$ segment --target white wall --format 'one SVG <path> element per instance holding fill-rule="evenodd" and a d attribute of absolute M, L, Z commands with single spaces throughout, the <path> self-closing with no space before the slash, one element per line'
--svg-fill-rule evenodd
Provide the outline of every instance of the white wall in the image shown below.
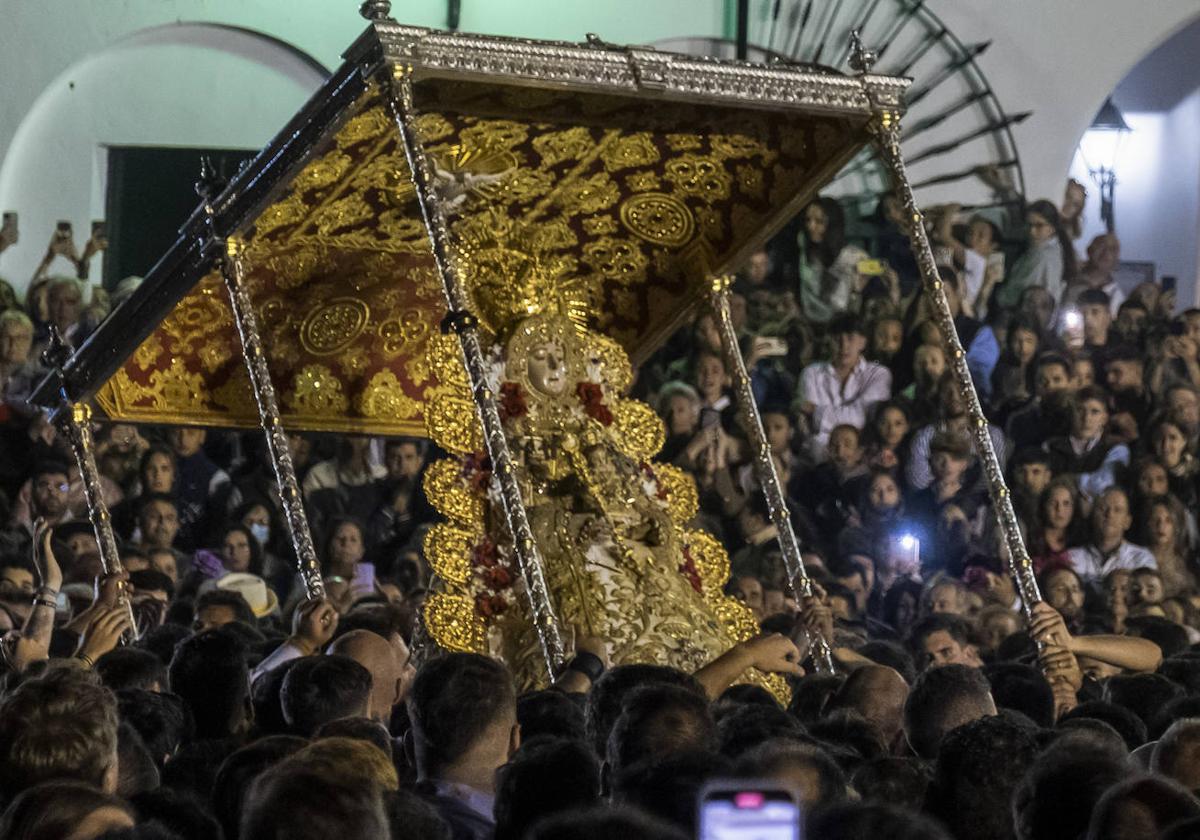
<path fill-rule="evenodd" d="M 267 141 L 318 83 L 320 65 L 330 68 L 363 27 L 351 0 L 0 0 L 0 80 L 0 210 L 17 209 L 22 217 L 22 244 L 0 255 L 0 273 L 23 286 L 43 252 L 54 219 L 70 218 L 81 232 L 103 206 L 103 156 L 98 151 L 106 142 L 258 147 Z M 1008 111 L 1035 110 L 1035 116 L 1017 129 L 1030 196 L 1059 197 L 1075 145 L 1104 97 L 1141 57 L 1200 11 L 1195 0 L 929 0 L 930 5 L 964 42 L 994 40 L 980 62 Z M 679 35 L 730 35 L 730 0 L 463 0 L 461 28 L 468 31 L 578 40 L 589 30 L 615 42 L 648 42 Z M 395 0 L 393 13 L 405 22 L 442 26 L 446 4 L 440 0 Z M 223 24 L 243 32 L 191 24 Z"/>

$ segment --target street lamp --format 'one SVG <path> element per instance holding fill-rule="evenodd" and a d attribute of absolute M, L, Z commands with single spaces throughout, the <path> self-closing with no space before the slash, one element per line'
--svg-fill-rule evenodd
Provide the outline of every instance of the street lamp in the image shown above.
<path fill-rule="evenodd" d="M 1101 201 L 1101 217 L 1110 233 L 1114 231 L 1114 195 L 1116 180 L 1115 167 L 1120 148 L 1125 135 L 1132 130 L 1110 97 L 1105 100 L 1080 143 L 1080 151 L 1091 177 L 1099 188 Z"/>

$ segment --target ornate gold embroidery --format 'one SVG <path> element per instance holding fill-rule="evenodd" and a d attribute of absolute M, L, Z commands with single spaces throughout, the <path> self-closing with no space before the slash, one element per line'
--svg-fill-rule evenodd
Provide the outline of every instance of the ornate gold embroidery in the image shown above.
<path fill-rule="evenodd" d="M 163 351 L 163 346 L 156 333 L 150 335 L 138 348 L 134 353 L 132 358 L 134 362 L 141 370 L 145 370 L 151 367 Z"/>
<path fill-rule="evenodd" d="M 644 403 L 633 400 L 622 399 L 617 402 L 613 410 L 615 418 L 614 425 L 618 445 L 622 451 L 636 461 L 647 461 L 659 452 L 665 440 L 665 428 L 662 420 Z"/>
<path fill-rule="evenodd" d="M 625 285 L 630 285 L 644 279 L 648 260 L 645 254 L 633 244 L 625 240 L 606 236 L 584 245 L 584 262 L 605 277 Z"/>
<path fill-rule="evenodd" d="M 425 624 L 437 645 L 449 651 L 466 652 L 485 652 L 485 629 L 482 621 L 476 616 L 472 600 L 466 596 L 435 593 L 428 597 L 424 608 Z"/>
<path fill-rule="evenodd" d="M 597 236 L 616 233 L 618 229 L 616 220 L 611 216 L 605 215 L 582 218 L 582 226 L 585 233 L 592 236 Z"/>
<path fill-rule="evenodd" d="M 650 134 L 642 132 L 624 136 L 607 146 L 600 154 L 607 171 L 613 172 L 626 168 L 652 165 L 661 158 Z"/>
<path fill-rule="evenodd" d="M 356 298 L 340 297 L 322 302 L 312 309 L 304 319 L 299 329 L 299 339 L 305 350 L 315 356 L 333 355 L 345 349 L 361 335 L 369 322 L 370 310 L 366 303 Z"/>
<path fill-rule="evenodd" d="M 710 204 L 728 199 L 731 182 L 731 176 L 715 159 L 701 155 L 685 154 L 666 162 L 666 178 L 685 194 L 697 197 Z"/>
<path fill-rule="evenodd" d="M 549 169 L 565 161 L 582 159 L 594 144 L 590 130 L 580 125 L 566 130 L 542 134 L 536 137 L 531 144 L 542 160 L 542 164 Z"/>
<path fill-rule="evenodd" d="M 558 194 L 557 201 L 568 213 L 575 215 L 584 215 L 596 213 L 614 205 L 620 196 L 620 191 L 607 174 L 600 172 L 565 185 Z"/>
<path fill-rule="evenodd" d="M 342 384 L 326 366 L 318 364 L 311 364 L 303 367 L 293 378 L 293 388 L 284 395 L 285 402 L 299 413 L 318 416 L 344 413 L 349 406 L 349 401 L 342 389 Z"/>
<path fill-rule="evenodd" d="M 695 227 L 693 216 L 685 204 L 673 196 L 661 193 L 639 193 L 625 200 L 620 209 L 620 217 L 623 224 L 636 235 L 654 244 L 676 247 L 686 244 L 692 237 Z"/>
<path fill-rule="evenodd" d="M 424 490 L 429 501 L 439 513 L 453 520 L 474 527 L 483 527 L 485 508 L 483 498 L 468 488 L 462 478 L 462 466 L 456 459 L 444 458 L 433 462 L 426 470 L 423 482 Z"/>
<path fill-rule="evenodd" d="M 697 514 L 699 506 L 698 492 L 694 479 L 675 465 L 656 463 L 653 467 L 660 486 L 666 494 L 666 503 L 673 520 L 681 525 L 691 521 Z M 724 579 L 719 584 L 724 586 Z"/>
<path fill-rule="evenodd" d="M 393 418 L 408 419 L 417 416 L 420 410 L 418 403 L 406 394 L 395 374 L 390 370 L 383 370 L 374 374 L 358 398 L 358 410 L 364 418 Z"/>
<path fill-rule="evenodd" d="M 423 547 L 425 556 L 432 570 L 441 578 L 448 583 L 460 586 L 468 584 L 471 577 L 471 551 L 483 535 L 479 532 L 458 527 L 443 522 L 435 524 L 425 536 Z"/>

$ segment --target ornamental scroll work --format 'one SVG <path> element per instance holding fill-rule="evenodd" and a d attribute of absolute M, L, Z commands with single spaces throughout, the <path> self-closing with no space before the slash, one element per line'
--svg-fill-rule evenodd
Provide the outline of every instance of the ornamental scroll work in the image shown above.
<path fill-rule="evenodd" d="M 564 625 L 610 642 L 613 663 L 657 663 L 692 671 L 711 661 L 735 642 L 755 636 L 758 626 L 748 608 L 723 592 L 731 570 L 728 555 L 712 535 L 687 527 L 698 511 L 697 487 L 679 468 L 653 462 L 666 434 L 662 422 L 646 405 L 622 396 L 632 380 L 626 353 L 613 340 L 575 325 L 553 285 L 541 287 L 540 312 L 522 317 L 509 311 L 490 354 L 489 384 L 498 395 L 498 408 L 514 457 L 518 481 L 557 616 Z M 443 335 L 430 344 L 430 365 L 439 381 L 435 405 L 448 407 L 427 417 L 430 437 L 451 454 L 426 470 L 425 495 L 446 519 L 428 532 L 423 548 L 436 578 L 422 614 L 429 634 L 442 649 L 490 653 L 507 661 L 523 690 L 544 686 L 545 671 L 513 547 L 508 539 L 490 463 L 479 440 L 470 393 L 455 338 Z M 751 671 L 742 676 L 784 697 L 787 689 L 779 678 Z"/>
<path fill-rule="evenodd" d="M 418 133 L 432 160 L 458 255 L 473 268 L 463 274 L 482 325 L 495 335 L 497 311 L 510 307 L 505 281 L 532 272 L 553 277 L 572 298 L 572 321 L 613 339 L 636 360 L 648 355 L 704 290 L 703 278 L 725 262 L 862 144 L 861 118 L 664 102 L 439 80 L 417 85 Z M 306 164 L 243 233 L 247 291 L 255 309 L 285 425 L 291 429 L 420 435 L 431 407 L 429 390 L 439 385 L 426 353 L 446 310 L 396 128 L 373 85 L 312 150 Z M 257 415 L 240 356 L 239 343 L 219 275 L 204 277 L 100 390 L 96 400 L 110 417 L 135 421 L 256 427 Z"/>

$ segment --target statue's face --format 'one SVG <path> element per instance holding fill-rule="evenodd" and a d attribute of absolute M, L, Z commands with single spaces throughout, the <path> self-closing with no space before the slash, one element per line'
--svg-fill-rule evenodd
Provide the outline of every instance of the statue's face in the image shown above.
<path fill-rule="evenodd" d="M 561 342 L 549 341 L 533 345 L 526 363 L 528 380 L 531 387 L 544 395 L 554 397 L 562 394 L 567 386 L 566 354 Z"/>

